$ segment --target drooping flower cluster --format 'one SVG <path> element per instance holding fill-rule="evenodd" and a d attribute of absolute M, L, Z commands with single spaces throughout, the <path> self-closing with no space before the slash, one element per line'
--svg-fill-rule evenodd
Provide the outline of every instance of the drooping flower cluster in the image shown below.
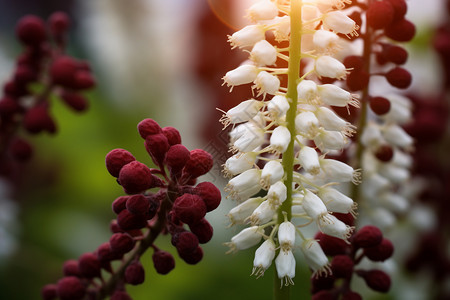
<path fill-rule="evenodd" d="M 295 273 L 295 260 L 293 252 L 299 246 L 314 274 L 326 274 L 330 272 L 328 258 L 314 238 L 305 237 L 300 228 L 314 223 L 324 234 L 344 240 L 349 238 L 353 229 L 331 213 L 355 214 L 356 205 L 354 201 L 336 188 L 335 184 L 350 182 L 360 183 L 360 173 L 347 164 L 326 157 L 326 152 L 341 151 L 349 145 L 349 138 L 355 131 L 355 127 L 338 116 L 330 106 L 341 107 L 358 106 L 358 101 L 354 95 L 335 84 L 320 82 L 346 78 L 348 70 L 334 55 L 341 47 L 341 35 L 354 36 L 359 26 L 341 10 L 352 1 L 279 1 L 261 0 L 249 8 L 248 15 L 253 24 L 245 27 L 229 37 L 230 46 L 250 51 L 250 59 L 223 77 L 224 83 L 232 89 L 236 85 L 251 84 L 256 97 L 246 100 L 224 113 L 221 121 L 225 126 L 233 125 L 230 135 L 230 151 L 235 154 L 224 163 L 224 173 L 231 178 L 225 189 L 238 204 L 228 214 L 231 224 L 246 224 L 250 225 L 232 238 L 228 245 L 231 251 L 247 249 L 265 241 L 256 249 L 253 274 L 261 277 L 274 259 L 278 276 L 286 285 L 292 284 Z M 275 68 L 276 63 L 283 60 L 290 62 L 288 69 Z M 276 46 L 285 41 L 289 42 L 289 49 Z M 307 65 L 300 70 L 300 60 Z M 276 43 L 268 42 L 272 35 Z M 284 86 L 286 74 L 288 85 Z"/>
<path fill-rule="evenodd" d="M 24 46 L 24 50 L 17 59 L 13 75 L 3 86 L 3 95 L 0 101 L 0 171 L 8 177 L 12 177 L 18 163 L 28 160 L 32 154 L 32 146 L 24 139 L 18 136 L 19 129 L 24 128 L 28 134 L 35 134 L 43 132 L 55 133 L 57 129 L 56 123 L 50 113 L 51 99 L 56 96 L 73 109 L 77 111 L 84 111 L 88 104 L 82 92 L 95 86 L 95 80 L 90 71 L 89 64 L 65 54 L 66 42 L 70 20 L 64 12 L 57 12 L 48 17 L 47 24 L 40 18 L 29 14 L 20 19 L 16 27 L 16 35 L 18 39 Z"/>
<path fill-rule="evenodd" d="M 102 299 L 110 295 L 113 300 L 131 299 L 125 289 L 125 284 L 137 285 L 143 283 L 145 278 L 144 268 L 140 261 L 141 257 L 148 248 L 153 248 L 152 260 L 156 271 L 161 274 L 168 274 L 175 266 L 175 260 L 169 252 L 160 249 L 153 243 L 160 234 L 170 234 L 172 243 L 181 258 L 188 264 L 195 264 L 201 261 L 204 252 L 199 244 L 207 243 L 213 236 L 212 226 L 205 218 L 206 213 L 217 208 L 221 200 L 221 194 L 217 187 L 210 182 L 203 182 L 195 185 L 198 177 L 204 175 L 212 168 L 213 160 L 209 153 L 200 149 L 190 151 L 182 145 L 179 132 L 173 127 L 161 127 L 153 119 L 146 119 L 138 124 L 139 135 L 145 140 L 145 147 L 157 167 L 153 169 L 140 162 L 129 152 L 123 149 L 114 149 L 106 155 L 106 167 L 110 174 L 115 177 L 127 195 L 119 197 L 112 202 L 112 210 L 118 216 L 109 224 L 113 234 L 108 242 L 101 244 L 96 251 L 83 254 L 79 259 L 66 261 L 63 268 L 64 277 L 55 284 L 46 285 L 41 292 L 45 300 L 57 299 L 66 300 L 84 299 L 86 295 L 95 299 Z M 116 269 L 111 265 L 116 261 L 122 261 Z"/>
<path fill-rule="evenodd" d="M 361 216 L 367 217 L 369 222 L 385 228 L 393 225 L 397 215 L 405 213 L 409 206 L 408 198 L 409 190 L 407 183 L 410 177 L 410 170 L 412 166 L 412 159 L 410 155 L 414 142 L 412 138 L 402 127 L 411 120 L 412 103 L 408 98 L 400 94 L 397 89 L 407 89 L 411 83 L 411 76 L 409 72 L 400 66 L 406 63 L 408 56 L 408 51 L 393 42 L 406 42 L 412 39 L 415 33 L 415 26 L 405 18 L 407 7 L 405 0 L 380 0 L 376 1 L 365 1 L 366 6 L 357 8 L 354 13 L 359 15 L 365 25 L 362 29 L 359 38 L 363 40 L 364 45 L 360 55 L 347 56 L 343 64 L 352 69 L 346 81 L 348 88 L 353 91 L 362 91 L 362 99 L 368 107 L 362 111 L 360 119 L 360 133 L 359 142 L 364 149 L 359 157 L 364 174 L 364 180 L 358 195 L 358 201 L 364 201 L 365 205 L 361 205 Z M 390 91 L 380 91 L 374 84 L 370 84 L 374 76 L 383 76 L 392 87 L 397 88 Z"/>

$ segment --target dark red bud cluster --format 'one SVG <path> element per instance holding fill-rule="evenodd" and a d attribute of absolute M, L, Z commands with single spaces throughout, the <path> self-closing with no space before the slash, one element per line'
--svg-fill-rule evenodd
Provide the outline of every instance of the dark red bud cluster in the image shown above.
<path fill-rule="evenodd" d="M 368 287 L 376 291 L 386 293 L 390 287 L 390 277 L 385 272 L 378 270 L 364 270 L 357 267 L 363 257 L 376 262 L 384 261 L 392 256 L 394 249 L 393 245 L 391 241 L 383 237 L 382 233 L 376 226 L 365 226 L 353 233 L 349 240 L 350 245 L 339 239 L 319 232 L 315 237 L 318 241 L 325 254 L 332 257 L 331 264 L 332 274 L 326 277 L 318 277 L 312 278 L 312 291 L 313 295 L 312 299 L 362 299 L 360 295 L 350 289 L 350 284 L 353 274 L 362 277 L 365 281 Z M 349 224 L 349 220 L 339 217 L 342 221 Z"/>
<path fill-rule="evenodd" d="M 343 62 L 347 69 L 350 69 L 346 79 L 346 82 L 349 90 L 353 91 L 357 91 L 362 90 L 368 86 L 369 81 L 370 77 L 369 73 L 365 70 L 364 61 L 361 56 L 349 56 L 345 58 Z"/>
<path fill-rule="evenodd" d="M 112 210 L 117 216 L 110 224 L 112 235 L 108 242 L 101 244 L 95 252 L 83 254 L 78 260 L 69 260 L 63 265 L 64 286 L 71 284 L 65 291 L 74 290 L 74 298 L 63 298 L 65 294 L 59 292 L 60 284 L 45 286 L 42 291 L 43 299 L 80 299 L 87 294 L 95 298 L 99 295 L 111 295 L 111 299 L 131 299 L 124 288 L 126 284 L 136 285 L 144 283 L 145 278 L 144 266 L 139 261 L 141 255 L 150 247 L 154 249 L 152 257 L 154 269 L 160 274 L 166 274 L 175 268 L 175 258 L 168 252 L 160 249 L 153 243 L 159 234 L 170 234 L 172 243 L 181 259 L 190 264 L 197 264 L 203 257 L 203 250 L 200 245 L 212 240 L 213 228 L 205 218 L 206 214 L 219 206 L 221 199 L 221 193 L 215 185 L 209 182 L 202 182 L 195 186 L 195 181 L 198 177 L 207 173 L 212 168 L 212 155 L 200 149 L 190 151 L 182 145 L 179 132 L 173 127 L 161 128 L 158 123 L 151 119 L 146 119 L 138 124 L 138 132 L 145 141 L 146 149 L 153 161 L 160 168 L 152 169 L 138 161 L 129 151 L 122 149 L 114 149 L 107 154 L 105 161 L 107 170 L 117 181 L 128 195 L 119 196 L 112 203 Z M 92 284 L 106 272 L 110 273 L 112 282 L 107 283 L 103 278 L 102 285 Z M 113 262 L 118 260 L 123 264 L 117 269 L 113 269 L 117 264 Z"/>

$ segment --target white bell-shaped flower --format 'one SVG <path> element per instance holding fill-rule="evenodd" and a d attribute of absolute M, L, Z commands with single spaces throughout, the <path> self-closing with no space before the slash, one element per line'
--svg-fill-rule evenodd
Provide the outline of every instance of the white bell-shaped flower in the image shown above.
<path fill-rule="evenodd" d="M 312 219 L 317 220 L 322 218 L 328 214 L 328 210 L 323 202 L 318 196 L 307 189 L 306 188 L 302 204 L 304 210 Z"/>
<path fill-rule="evenodd" d="M 229 177 L 240 174 L 241 173 L 252 168 L 255 164 L 257 156 L 257 152 L 248 152 L 246 153 L 239 153 L 234 155 L 227 159 L 227 160 L 223 166 L 223 172 L 225 176 Z"/>
<path fill-rule="evenodd" d="M 323 152 L 329 151 L 332 150 L 340 150 L 344 149 L 348 141 L 346 137 L 339 131 L 329 131 L 322 128 L 318 131 L 318 134 L 314 137 L 314 141 L 317 147 Z"/>
<path fill-rule="evenodd" d="M 316 175 L 320 173 L 320 168 L 319 157 L 317 152 L 314 148 L 306 146 L 305 146 L 299 151 L 298 158 L 298 159 L 301 165 L 304 170 L 312 175 Z"/>
<path fill-rule="evenodd" d="M 345 135 L 351 137 L 355 132 L 356 127 L 355 126 L 336 115 L 336 113 L 330 109 L 322 106 L 316 111 L 316 115 L 320 123 L 326 130 L 339 131 Z"/>
<path fill-rule="evenodd" d="M 253 212 L 264 200 L 263 198 L 259 197 L 255 198 L 250 198 L 231 209 L 227 215 L 230 221 L 231 225 L 238 224 L 243 224 L 244 222 Z"/>
<path fill-rule="evenodd" d="M 281 251 L 291 251 L 293 248 L 295 243 L 295 239 L 296 231 L 295 227 L 292 223 L 288 221 L 284 221 L 279 225 L 278 232 L 278 240 L 280 245 Z"/>
<path fill-rule="evenodd" d="M 303 80 L 298 83 L 297 88 L 297 92 L 299 101 L 306 103 L 315 103 L 318 96 L 317 84 L 314 81 L 310 80 Z"/>
<path fill-rule="evenodd" d="M 328 30 L 332 30 L 337 33 L 341 33 L 347 35 L 357 35 L 356 31 L 360 28 L 353 20 L 341 11 L 332 11 L 323 15 L 323 20 L 324 28 Z"/>
<path fill-rule="evenodd" d="M 283 178 L 284 174 L 284 170 L 282 164 L 278 161 L 274 160 L 270 160 L 272 161 L 267 162 L 264 166 L 261 173 L 261 178 L 260 182 L 261 186 L 265 189 L 269 189 L 269 187 L 277 182 Z"/>
<path fill-rule="evenodd" d="M 380 127 L 379 125 L 373 122 L 368 122 L 362 133 L 361 138 L 361 142 L 364 146 L 374 148 L 383 143 L 384 139 L 381 134 Z"/>
<path fill-rule="evenodd" d="M 225 84 L 232 89 L 234 86 L 246 84 L 253 82 L 257 77 L 259 70 L 256 66 L 248 64 L 244 64 L 230 71 L 228 71 L 222 79 L 224 80 L 224 84 Z"/>
<path fill-rule="evenodd" d="M 400 167 L 406 168 L 408 169 L 412 167 L 413 163 L 413 158 L 409 155 L 406 153 L 398 149 L 395 149 L 394 151 L 394 155 L 391 162 L 393 162 L 391 163 Z"/>
<path fill-rule="evenodd" d="M 294 284 L 293 279 L 295 276 L 295 271 L 296 261 L 292 251 L 280 251 L 276 259 L 275 258 L 276 271 L 277 269 L 278 278 L 281 279 L 281 284 L 283 284 L 283 281 L 286 286 L 287 286 L 291 284 L 293 285 Z"/>
<path fill-rule="evenodd" d="M 261 203 L 253 212 L 248 219 L 252 225 L 261 225 L 266 223 L 272 220 L 273 218 L 277 213 L 276 208 L 273 207 L 270 202 L 266 200 Z"/>
<path fill-rule="evenodd" d="M 387 164 L 382 164 L 379 169 L 379 173 L 384 177 L 385 177 L 394 183 L 403 183 L 409 179 L 411 175 L 409 170 L 403 167 L 395 165 L 396 164 L 390 163 L 385 163 Z"/>
<path fill-rule="evenodd" d="M 256 126 L 253 124 L 249 124 L 245 129 L 241 136 L 234 141 L 232 145 L 231 150 L 235 152 L 239 151 L 240 152 L 250 152 L 261 146 L 266 140 L 265 137 L 265 130 Z"/>
<path fill-rule="evenodd" d="M 314 67 L 318 76 L 321 77 L 326 77 L 340 79 L 345 79 L 347 75 L 347 70 L 342 62 L 330 56 L 325 55 L 318 58 L 317 57 Z"/>
<path fill-rule="evenodd" d="M 265 30 L 264 26 L 260 25 L 249 25 L 234 33 L 230 36 L 228 36 L 228 41 L 231 45 L 233 49 L 237 47 L 241 48 L 246 47 L 250 47 L 254 45 L 259 41 L 265 39 Z"/>
<path fill-rule="evenodd" d="M 261 66 L 267 66 L 275 64 L 275 63 L 277 59 L 277 51 L 275 47 L 267 41 L 265 40 L 261 40 L 254 45 L 250 54 L 250 59 L 256 63 L 256 65 Z"/>
<path fill-rule="evenodd" d="M 254 81 L 253 80 L 254 84 L 251 88 L 256 88 L 258 91 L 258 96 L 263 95 L 265 96 L 267 94 L 275 95 L 278 91 L 280 87 L 280 82 L 279 78 L 275 75 L 273 75 L 265 71 L 261 71 L 257 76 Z"/>
<path fill-rule="evenodd" d="M 254 246 L 260 242 L 264 234 L 264 230 L 258 226 L 253 226 L 244 229 L 239 233 L 231 238 L 231 242 L 225 243 L 230 249 L 228 253 L 237 251 L 247 249 Z"/>
<path fill-rule="evenodd" d="M 276 95 L 268 102 L 267 106 L 267 110 L 273 119 L 279 118 L 284 116 L 288 110 L 289 108 L 289 102 L 288 102 L 286 97 L 281 95 Z"/>
<path fill-rule="evenodd" d="M 340 38 L 334 33 L 330 31 L 320 29 L 315 32 L 313 36 L 313 43 L 318 50 L 324 52 L 330 52 L 340 49 L 339 44 Z"/>
<path fill-rule="evenodd" d="M 229 196 L 237 200 L 244 200 L 253 194 L 257 193 L 261 188 L 260 183 L 260 177 L 261 171 L 257 169 L 250 169 L 231 179 L 226 186 L 224 190 L 230 193 Z"/>
<path fill-rule="evenodd" d="M 278 9 L 275 3 L 269 0 L 262 0 L 255 3 L 247 10 L 248 16 L 249 19 L 253 22 L 255 22 L 263 20 L 269 20 L 275 18 L 278 14 Z"/>
<path fill-rule="evenodd" d="M 410 100 L 406 97 L 399 94 L 392 94 L 386 96 L 390 103 L 390 108 L 389 112 L 380 117 L 385 121 L 395 123 L 402 125 L 410 121 L 412 117 L 412 105 Z"/>
<path fill-rule="evenodd" d="M 254 99 L 250 99 L 240 103 L 236 106 L 228 110 L 222 117 L 219 121 L 226 127 L 230 124 L 242 123 L 248 121 L 254 117 L 255 117 L 264 104 L 263 102 Z"/>
<path fill-rule="evenodd" d="M 352 181 L 355 185 L 361 182 L 361 174 L 359 170 L 355 170 L 350 166 L 340 161 L 332 159 L 320 159 L 321 167 L 323 171 L 331 181 L 340 182 L 348 182 Z"/>
<path fill-rule="evenodd" d="M 255 252 L 255 255 L 253 263 L 253 268 L 252 275 L 259 277 L 263 275 L 265 271 L 269 268 L 275 256 L 276 251 L 276 247 L 274 243 L 271 239 L 267 239 L 266 241 L 261 244 Z"/>
<path fill-rule="evenodd" d="M 286 15 L 279 17 L 278 16 L 266 23 L 265 24 L 270 26 L 270 28 L 272 28 L 275 38 L 276 41 L 279 42 L 289 40 L 290 28 L 290 17 Z"/>
<path fill-rule="evenodd" d="M 295 119 L 295 126 L 297 134 L 309 136 L 315 136 L 319 127 L 320 126 L 319 121 L 314 113 L 309 111 L 305 111 L 298 114 Z"/>
<path fill-rule="evenodd" d="M 280 154 L 284 153 L 287 149 L 291 140 L 291 135 L 289 130 L 284 126 L 279 126 L 274 129 L 270 138 L 270 143 L 269 147 L 270 151 L 275 153 Z"/>
<path fill-rule="evenodd" d="M 313 276 L 331 274 L 331 270 L 330 268 L 328 259 L 317 241 L 313 239 L 307 239 L 301 244 L 301 249 L 304 255 L 306 261 L 309 266 L 313 271 Z"/>
<path fill-rule="evenodd" d="M 408 134 L 407 134 L 405 130 L 399 126 L 395 124 L 391 124 L 383 128 L 382 132 L 383 136 L 390 144 L 403 148 L 408 149 L 412 148 L 414 141 L 412 137 Z"/>
<path fill-rule="evenodd" d="M 392 192 L 386 192 L 382 194 L 381 193 L 379 201 L 382 205 L 390 210 L 395 213 L 405 213 L 409 207 L 409 204 L 407 199 L 400 195 Z"/>
<path fill-rule="evenodd" d="M 353 230 L 353 229 L 354 228 L 349 226 L 332 215 L 328 215 L 327 218 L 326 218 L 319 220 L 318 225 L 320 231 L 330 236 L 336 237 L 341 239 L 346 240 L 350 237 Z"/>
<path fill-rule="evenodd" d="M 270 204 L 275 208 L 278 208 L 287 198 L 287 189 L 285 185 L 282 181 L 279 181 L 272 185 L 271 185 L 268 191 L 267 195 L 267 199 Z"/>
<path fill-rule="evenodd" d="M 318 86 L 318 92 L 321 99 L 324 103 L 329 105 L 341 107 L 346 107 L 349 105 L 356 107 L 359 107 L 359 102 L 354 95 L 343 89 L 335 85 L 331 84 L 324 84 Z"/>
<path fill-rule="evenodd" d="M 357 215 L 355 211 L 357 207 L 357 203 L 355 202 L 349 197 L 345 195 L 339 191 L 329 186 L 325 186 L 327 187 L 319 188 L 318 195 L 322 200 L 329 211 L 340 213 L 344 213 L 345 214 L 350 213 L 354 216 Z"/>

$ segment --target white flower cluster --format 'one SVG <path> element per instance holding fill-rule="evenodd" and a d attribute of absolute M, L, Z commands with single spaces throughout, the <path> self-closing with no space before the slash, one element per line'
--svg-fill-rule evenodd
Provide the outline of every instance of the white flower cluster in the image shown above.
<path fill-rule="evenodd" d="M 255 98 L 244 101 L 235 107 L 225 112 L 221 120 L 225 127 L 231 125 L 230 140 L 230 150 L 235 154 L 224 163 L 224 172 L 227 177 L 232 177 L 224 190 L 239 204 L 228 213 L 231 225 L 246 224 L 250 225 L 232 238 L 228 245 L 232 251 L 250 248 L 265 240 L 256 250 L 253 274 L 261 277 L 274 259 L 278 276 L 286 285 L 293 284 L 295 273 L 295 260 L 293 252 L 299 246 L 314 274 L 330 273 L 329 262 L 317 241 L 304 235 L 300 229 L 310 224 L 319 228 L 323 233 L 346 240 L 354 229 L 335 217 L 332 212 L 355 214 L 356 203 L 333 186 L 345 182 L 360 183 L 360 172 L 345 163 L 324 157 L 326 152 L 343 150 L 349 143 L 349 138 L 355 131 L 354 126 L 342 119 L 332 110 L 331 106 L 345 107 L 359 105 L 355 96 L 335 84 L 318 84 L 320 77 L 345 78 L 347 71 L 344 65 L 332 55 L 339 47 L 340 38 L 337 34 L 353 35 L 358 26 L 340 10 L 348 1 L 326 0 L 314 1 L 260 0 L 248 9 L 248 15 L 253 24 L 245 27 L 229 37 L 230 46 L 248 50 L 250 58 L 240 66 L 226 73 L 222 80 L 231 88 L 237 85 L 252 84 L 257 93 Z M 298 79 L 294 91 L 296 99 L 289 98 L 289 87 L 282 87 L 280 77 L 288 75 L 288 70 L 274 67 L 278 60 L 287 60 L 296 55 L 309 62 L 313 68 Z M 289 53 L 288 49 L 275 47 L 264 38 L 271 33 L 277 42 L 289 41 L 294 34 L 300 35 L 301 43 L 302 53 Z M 301 32 L 291 32 L 292 6 L 293 1 L 298 2 L 301 12 Z M 289 155 L 292 161 L 288 170 L 285 161 Z"/>
<path fill-rule="evenodd" d="M 362 164 L 364 171 L 364 180 L 361 191 L 361 197 L 364 202 L 367 203 L 366 208 L 361 211 L 363 218 L 368 217 L 368 221 L 382 228 L 390 228 L 396 223 L 396 215 L 403 214 L 409 209 L 410 204 L 408 199 L 411 191 L 417 190 L 406 183 L 410 181 L 410 170 L 412 167 L 413 160 L 410 154 L 414 141 L 401 126 L 410 121 L 412 113 L 412 104 L 409 99 L 398 94 L 392 94 L 385 97 L 390 101 L 390 107 L 389 112 L 377 118 L 373 118 L 368 123 L 361 137 L 361 143 L 365 146 L 364 150 Z M 393 155 L 391 159 L 381 160 L 376 157 L 377 152 L 380 157 Z"/>

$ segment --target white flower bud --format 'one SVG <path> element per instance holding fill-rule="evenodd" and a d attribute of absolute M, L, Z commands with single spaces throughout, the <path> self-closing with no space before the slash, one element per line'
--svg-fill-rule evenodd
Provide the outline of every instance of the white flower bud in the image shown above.
<path fill-rule="evenodd" d="M 328 210 L 334 212 L 347 214 L 348 213 L 352 213 L 353 216 L 357 213 L 355 212 L 357 205 L 357 203 L 353 201 L 350 197 L 347 196 L 335 189 L 327 186 L 318 190 L 318 195 L 322 200 L 326 206 Z"/>
<path fill-rule="evenodd" d="M 330 109 L 322 106 L 316 112 L 317 117 L 321 125 L 327 130 L 337 131 L 341 131 L 345 135 L 351 137 L 355 132 L 355 126 L 336 115 L 336 113 Z"/>
<path fill-rule="evenodd" d="M 410 178 L 410 173 L 408 169 L 401 167 L 391 163 L 386 163 L 388 164 L 382 164 L 379 169 L 379 173 L 394 183 L 403 183 Z"/>
<path fill-rule="evenodd" d="M 253 88 L 255 88 L 259 90 L 257 96 L 269 94 L 274 95 L 279 90 L 280 86 L 280 81 L 276 75 L 273 75 L 265 71 L 261 71 L 257 76 L 252 87 Z"/>
<path fill-rule="evenodd" d="M 272 206 L 270 202 L 266 200 L 261 203 L 253 212 L 248 219 L 252 225 L 259 225 L 264 224 L 272 220 L 275 215 L 277 215 L 277 213 L 276 208 Z"/>
<path fill-rule="evenodd" d="M 410 121 L 412 117 L 412 108 L 411 101 L 407 97 L 397 94 L 393 94 L 386 97 L 391 104 L 390 109 L 385 115 L 381 116 L 382 119 L 388 122 L 396 123 L 402 125 Z"/>
<path fill-rule="evenodd" d="M 288 221 L 283 221 L 285 222 L 281 223 L 278 229 L 278 239 L 280 246 L 281 250 L 279 251 L 291 251 L 295 243 L 295 239 L 296 231 L 295 227 L 292 223 Z"/>
<path fill-rule="evenodd" d="M 268 202 L 275 208 L 277 208 L 286 200 L 287 196 L 287 189 L 285 185 L 282 181 L 279 181 L 272 185 L 271 185 L 268 191 L 267 196 Z"/>
<path fill-rule="evenodd" d="M 331 84 L 324 84 L 318 86 L 318 92 L 321 99 L 324 103 L 329 105 L 341 107 L 346 107 L 349 105 L 356 107 L 359 107 L 359 102 L 354 95 L 343 89 L 335 85 Z"/>
<path fill-rule="evenodd" d="M 315 60 L 315 70 L 319 77 L 326 77 L 340 79 L 345 79 L 347 74 L 347 71 L 345 65 L 344 65 L 338 60 L 330 56 L 321 56 Z"/>
<path fill-rule="evenodd" d="M 267 41 L 265 40 L 261 40 L 254 45 L 250 54 L 250 59 L 255 62 L 258 66 L 267 66 L 275 64 L 275 63 L 277 59 L 277 51 L 275 47 Z"/>
<path fill-rule="evenodd" d="M 267 109 L 270 115 L 275 119 L 281 117 L 285 115 L 289 108 L 289 104 L 286 97 L 281 95 L 276 95 L 268 102 Z"/>
<path fill-rule="evenodd" d="M 227 215 L 230 220 L 231 224 L 231 225 L 238 224 L 242 224 L 253 212 L 262 202 L 264 198 L 258 197 L 256 198 L 251 198 L 245 201 L 231 209 L 229 213 Z"/>
<path fill-rule="evenodd" d="M 384 140 L 381 134 L 380 127 L 378 124 L 369 121 L 363 132 L 361 136 L 361 141 L 363 145 L 367 147 L 371 147 L 375 148 L 376 147 L 384 142 Z"/>
<path fill-rule="evenodd" d="M 275 160 L 271 160 L 265 164 L 262 170 L 260 183 L 263 188 L 267 189 L 272 185 L 281 180 L 284 175 L 284 171 L 283 167 L 281 163 Z"/>
<path fill-rule="evenodd" d="M 316 100 L 318 96 L 317 84 L 314 81 L 310 80 L 303 80 L 298 83 L 297 87 L 298 99 L 301 101 L 308 103 L 315 103 Z"/>
<path fill-rule="evenodd" d="M 390 184 L 389 180 L 377 173 L 374 173 L 367 176 L 365 174 L 362 184 L 362 188 L 360 189 L 365 196 L 369 198 L 373 198 L 382 190 L 388 189 L 390 185 Z"/>
<path fill-rule="evenodd" d="M 340 39 L 335 33 L 325 30 L 318 30 L 314 33 L 313 38 L 313 42 L 316 48 L 317 48 L 322 51 L 328 52 L 331 51 L 336 50 L 339 48 L 338 43 Z"/>
<path fill-rule="evenodd" d="M 323 152 L 325 152 L 331 150 L 342 150 L 346 145 L 348 140 L 347 139 L 341 132 L 335 131 L 329 131 L 322 129 L 320 131 L 319 129 L 319 134 L 314 137 L 314 141 L 317 147 Z"/>
<path fill-rule="evenodd" d="M 245 153 L 239 153 L 234 155 L 227 159 L 227 160 L 223 166 L 223 171 L 226 177 L 230 177 L 241 173 L 252 168 L 256 162 L 257 154 L 256 152 L 249 152 Z"/>
<path fill-rule="evenodd" d="M 378 226 L 383 231 L 392 228 L 396 223 L 396 217 L 389 211 L 384 208 L 378 207 L 370 211 L 370 216 L 373 221 L 374 225 Z"/>
<path fill-rule="evenodd" d="M 312 175 L 316 175 L 320 173 L 320 168 L 319 157 L 317 152 L 314 148 L 306 146 L 304 146 L 299 152 L 298 158 L 300 163 L 304 170 Z"/>
<path fill-rule="evenodd" d="M 260 183 L 259 185 L 261 171 L 257 169 L 250 169 L 231 179 L 226 186 L 224 190 L 230 193 L 229 196 L 237 200 L 244 200 L 246 196 L 250 193 L 254 194 L 258 192 L 261 188 Z"/>
<path fill-rule="evenodd" d="M 285 16 L 279 17 L 278 16 L 266 23 L 266 25 L 269 25 L 273 30 L 274 35 L 277 42 L 286 41 L 284 40 L 289 40 L 290 28 L 290 17 L 286 15 Z"/>
<path fill-rule="evenodd" d="M 408 149 L 412 148 L 414 141 L 412 137 L 406 133 L 406 131 L 399 126 L 395 124 L 391 124 L 384 128 L 382 132 L 383 136 L 390 144 L 403 148 Z"/>
<path fill-rule="evenodd" d="M 254 269 L 253 267 L 252 275 L 257 275 L 255 276 L 259 277 L 265 274 L 264 273 L 270 266 L 275 256 L 276 248 L 275 244 L 274 243 L 271 239 L 267 239 L 266 241 L 261 244 L 255 252 L 255 257 L 253 263 Z"/>
<path fill-rule="evenodd" d="M 244 64 L 231 71 L 228 71 L 222 79 L 224 80 L 224 84 L 227 84 L 227 86 L 233 88 L 233 86 L 247 84 L 253 82 L 257 77 L 259 71 L 257 67 L 253 65 L 245 64 Z"/>
<path fill-rule="evenodd" d="M 344 8 L 345 8 L 345 3 L 350 4 L 352 3 L 352 0 L 314 0 L 317 4 L 319 8 L 322 12 L 326 12 L 333 8 L 340 10 Z"/>
<path fill-rule="evenodd" d="M 275 258 L 276 271 L 277 269 L 278 278 L 281 279 L 281 283 L 286 282 L 284 283 L 287 287 L 290 284 L 294 284 L 292 279 L 295 277 L 295 271 L 296 261 L 292 251 L 280 251 L 276 259 Z"/>
<path fill-rule="evenodd" d="M 309 111 L 304 111 L 297 115 L 295 119 L 295 124 L 296 132 L 301 135 L 314 136 L 315 136 L 319 127 L 319 122 L 315 114 Z"/>
<path fill-rule="evenodd" d="M 225 244 L 231 248 L 227 253 L 235 252 L 239 250 L 244 250 L 254 246 L 259 243 L 264 233 L 263 229 L 258 226 L 252 226 L 244 229 L 239 233 L 231 238 L 231 242 Z"/>
<path fill-rule="evenodd" d="M 316 6 L 314 5 L 310 5 L 306 2 L 304 2 L 302 6 L 302 20 L 304 23 L 309 22 L 309 23 L 304 25 L 305 29 L 309 29 L 314 30 L 317 25 L 320 21 L 311 22 L 316 19 L 320 16 L 320 12 Z"/>
<path fill-rule="evenodd" d="M 237 151 L 242 152 L 250 152 L 261 146 L 266 140 L 265 137 L 265 130 L 256 126 L 252 124 L 248 124 L 245 128 L 244 132 L 234 141 L 232 147 L 231 146 L 232 151 L 237 152 Z"/>
<path fill-rule="evenodd" d="M 269 144 L 270 151 L 274 152 L 278 154 L 284 153 L 287 149 L 291 139 L 291 135 L 288 129 L 284 126 L 279 126 L 274 129 L 270 138 L 270 146 Z"/>
<path fill-rule="evenodd" d="M 352 181 L 355 185 L 361 182 L 361 174 L 359 170 L 355 170 L 350 166 L 344 163 L 337 160 L 331 159 L 321 159 L 320 161 L 321 167 L 324 172 L 331 181 L 340 182 L 348 182 Z"/>
<path fill-rule="evenodd" d="M 231 45 L 233 49 L 237 47 L 241 48 L 246 47 L 251 47 L 259 41 L 265 39 L 265 31 L 264 26 L 258 25 L 249 25 L 234 33 L 230 36 L 228 36 L 228 41 Z"/>
<path fill-rule="evenodd" d="M 328 211 L 325 205 L 319 197 L 310 191 L 306 189 L 304 197 L 302 203 L 303 208 L 305 211 L 312 219 L 317 220 L 324 217 L 324 216 L 328 214 Z"/>
<path fill-rule="evenodd" d="M 392 159 L 391 163 L 397 166 L 405 168 L 411 168 L 413 163 L 413 160 L 411 156 L 401 151 L 402 150 L 395 149 L 393 158 Z"/>
<path fill-rule="evenodd" d="M 248 16 L 249 18 L 252 22 L 256 22 L 262 20 L 269 20 L 275 18 L 278 14 L 278 9 L 275 3 L 274 3 L 269 0 L 263 0 L 258 2 L 257 2 L 250 7 L 247 12 L 248 12 Z"/>
<path fill-rule="evenodd" d="M 397 194 L 389 192 L 385 192 L 387 193 L 383 193 L 380 197 L 380 201 L 382 205 L 395 213 L 405 213 L 409 207 L 409 204 L 407 200 L 403 197 Z"/>
<path fill-rule="evenodd" d="M 341 239 L 346 240 L 350 237 L 353 230 L 353 227 L 351 227 L 347 225 L 343 222 L 338 219 L 334 216 L 329 214 L 327 217 L 319 220 L 318 224 L 320 231 L 330 236 L 336 237 Z"/>
<path fill-rule="evenodd" d="M 226 127 L 230 124 L 242 123 L 248 121 L 254 117 L 264 105 L 263 102 L 254 99 L 250 99 L 240 103 L 226 112 L 219 121 Z"/>
<path fill-rule="evenodd" d="M 340 11 L 333 11 L 326 13 L 323 17 L 324 28 L 328 30 L 328 29 L 332 30 L 337 33 L 341 33 L 347 35 L 357 35 L 356 30 L 360 28 L 352 19 Z"/>
<path fill-rule="evenodd" d="M 323 275 L 331 274 L 331 270 L 329 266 L 329 262 L 327 257 L 317 241 L 312 239 L 308 239 L 303 242 L 301 246 L 301 249 L 304 255 L 306 261 L 309 266 L 313 271 L 314 276 L 325 274 Z"/>

